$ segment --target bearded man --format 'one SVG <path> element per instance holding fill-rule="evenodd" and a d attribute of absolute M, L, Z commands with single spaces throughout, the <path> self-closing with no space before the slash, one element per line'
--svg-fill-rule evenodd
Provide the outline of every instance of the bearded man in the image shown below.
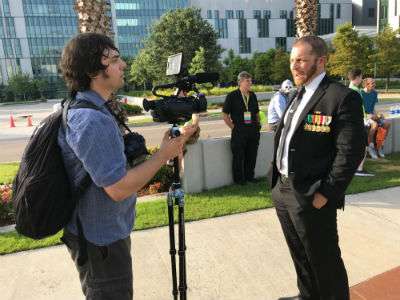
<path fill-rule="evenodd" d="M 336 209 L 344 207 L 345 191 L 363 157 L 365 149 L 365 135 L 363 119 L 362 100 L 359 94 L 339 83 L 331 81 L 326 75 L 325 68 L 327 61 L 327 46 L 321 38 L 314 36 L 306 36 L 295 41 L 290 56 L 290 67 L 294 81 L 299 90 L 298 94 L 289 104 L 277 129 L 274 142 L 274 155 L 269 175 L 273 201 L 296 270 L 299 295 L 279 299 L 336 300 L 349 300 L 349 290 L 346 270 L 342 259 L 338 241 Z"/>

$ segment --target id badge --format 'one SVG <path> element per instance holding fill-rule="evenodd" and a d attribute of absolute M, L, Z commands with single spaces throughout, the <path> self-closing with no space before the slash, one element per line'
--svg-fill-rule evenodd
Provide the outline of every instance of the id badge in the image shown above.
<path fill-rule="evenodd" d="M 252 123 L 251 118 L 251 112 L 244 112 L 244 123 L 246 124 L 250 124 Z"/>

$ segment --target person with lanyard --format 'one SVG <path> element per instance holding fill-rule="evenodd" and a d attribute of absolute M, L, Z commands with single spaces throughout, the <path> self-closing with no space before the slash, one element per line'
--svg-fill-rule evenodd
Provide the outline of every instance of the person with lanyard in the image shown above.
<path fill-rule="evenodd" d="M 227 126 L 232 129 L 231 136 L 231 147 L 233 158 L 232 163 L 233 179 L 236 184 L 245 185 L 246 181 L 251 182 L 255 181 L 254 175 L 260 136 L 259 106 L 256 95 L 251 91 L 252 81 L 252 76 L 247 72 L 244 71 L 238 74 L 238 89 L 228 94 L 225 100 L 223 108 L 223 119 Z"/>

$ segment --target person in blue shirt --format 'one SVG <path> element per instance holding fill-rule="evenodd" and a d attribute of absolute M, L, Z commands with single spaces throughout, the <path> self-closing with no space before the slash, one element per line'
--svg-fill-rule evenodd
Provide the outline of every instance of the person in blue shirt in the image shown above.
<path fill-rule="evenodd" d="M 293 92 L 293 84 L 290 80 L 286 80 L 282 82 L 279 91 L 274 94 L 270 101 L 268 108 L 268 123 L 270 131 L 275 131 L 288 104 L 289 100 L 289 95 L 292 90 Z"/>
<path fill-rule="evenodd" d="M 384 115 L 376 113 L 375 106 L 378 101 L 378 94 L 375 88 L 376 84 L 374 78 L 365 78 L 363 82 L 364 87 L 361 91 L 367 122 L 370 127 L 368 137 L 368 152 L 370 153 L 371 157 L 375 159 L 379 157 L 384 158 L 383 144 L 376 143 L 376 138 L 378 127 L 384 128 L 387 134 L 390 128 L 390 122 L 384 119 Z M 371 155 L 371 153 L 376 153 L 375 155 Z"/>
<path fill-rule="evenodd" d="M 185 142 L 195 130 L 191 125 L 183 128 L 181 136 L 171 140 L 167 131 L 158 150 L 151 158 L 130 169 L 124 153 L 124 144 L 123 135 L 115 118 L 107 107 L 107 101 L 113 93 L 124 85 L 124 70 L 126 66 L 112 40 L 105 35 L 94 33 L 84 33 L 78 35 L 69 41 L 63 50 L 60 66 L 66 85 L 77 102 L 85 101 L 95 105 L 98 109 L 81 108 L 68 111 L 66 128 L 60 128 L 58 138 L 65 166 L 72 186 L 76 188 L 86 175 L 90 175 L 91 183 L 77 198 L 77 206 L 71 220 L 64 230 L 63 241 L 66 245 L 79 273 L 83 293 L 87 299 L 113 299 L 124 300 L 133 299 L 133 278 L 130 235 L 134 225 L 135 215 L 136 192 L 144 186 L 167 161 L 179 155 Z M 78 235 L 78 216 L 83 231 L 85 250 L 81 246 Z M 88 256 L 84 261 L 77 259 L 84 257 L 83 252 Z"/>

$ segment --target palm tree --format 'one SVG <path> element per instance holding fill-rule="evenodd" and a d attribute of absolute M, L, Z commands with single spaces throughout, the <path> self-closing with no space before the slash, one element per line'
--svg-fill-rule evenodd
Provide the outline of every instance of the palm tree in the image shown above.
<path fill-rule="evenodd" d="M 88 32 L 102 33 L 112 37 L 113 34 L 111 24 L 111 19 L 109 15 L 111 6 L 110 1 L 106 0 L 76 0 L 74 8 L 78 15 L 78 22 L 79 32 L 83 33 Z"/>
<path fill-rule="evenodd" d="M 82 33 L 88 32 L 105 34 L 110 37 L 113 37 L 113 33 L 111 23 L 111 19 L 109 15 L 111 10 L 111 5 L 109 0 L 76 0 L 74 8 L 78 15 L 78 22 L 79 32 Z M 110 99 L 109 106 L 116 115 L 122 120 L 127 121 L 127 114 L 122 105 L 117 99 L 115 95 L 111 95 Z M 123 126 L 120 126 L 122 132 L 125 132 Z"/>
<path fill-rule="evenodd" d="M 295 0 L 296 16 L 295 15 L 296 21 L 296 25 L 297 37 L 301 37 L 309 35 L 317 35 L 318 8 L 318 0 Z"/>

